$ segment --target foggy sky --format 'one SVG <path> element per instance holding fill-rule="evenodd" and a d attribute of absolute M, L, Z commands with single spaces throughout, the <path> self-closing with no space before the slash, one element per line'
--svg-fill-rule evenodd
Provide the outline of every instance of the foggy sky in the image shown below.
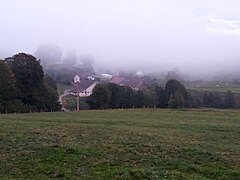
<path fill-rule="evenodd" d="M 139 70 L 145 69 L 149 71 L 158 71 L 177 68 L 186 73 L 196 73 L 209 72 L 210 74 L 222 70 L 227 72 L 236 71 L 240 66 L 240 0 L 33 0 L 0 0 L 0 58 L 7 57 L 19 52 L 25 52 L 33 54 L 40 44 L 51 43 L 59 45 L 65 52 L 69 49 L 75 49 L 78 55 L 85 54 L 92 54 L 95 58 L 97 65 L 120 69 L 129 66 L 134 69 Z"/>

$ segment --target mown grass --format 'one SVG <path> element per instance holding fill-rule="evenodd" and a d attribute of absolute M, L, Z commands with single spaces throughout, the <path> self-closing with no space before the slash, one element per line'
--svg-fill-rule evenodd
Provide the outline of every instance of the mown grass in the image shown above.
<path fill-rule="evenodd" d="M 133 110 L 110 110 L 88 111 L 65 113 L 14 114 L 0 115 L 0 179 L 47 179 L 51 178 L 68 179 L 185 179 L 240 179 L 240 111 L 214 110 L 187 110 L 183 111 L 173 110 L 145 109 L 137 109 Z"/>

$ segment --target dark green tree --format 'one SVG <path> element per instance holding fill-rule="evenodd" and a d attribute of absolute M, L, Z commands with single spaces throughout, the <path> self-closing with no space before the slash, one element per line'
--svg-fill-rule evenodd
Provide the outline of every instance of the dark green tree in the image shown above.
<path fill-rule="evenodd" d="M 5 61 L 0 60 L 0 112 L 18 112 L 22 107 L 23 109 L 23 105 L 20 100 L 17 99 L 17 90 L 15 84 L 15 79 L 13 74 L 6 64 Z"/>
<path fill-rule="evenodd" d="M 52 79 L 54 78 L 52 78 L 47 74 L 45 74 L 44 77 L 44 81 L 45 85 L 51 88 L 56 91 L 57 91 L 57 85 L 55 81 Z"/>
<path fill-rule="evenodd" d="M 184 108 L 185 106 L 185 102 L 184 97 L 181 93 L 181 92 L 177 90 L 174 94 L 173 96 L 172 94 L 169 100 L 168 104 L 170 108 L 174 108 L 175 110 L 175 108 L 179 109 L 180 108 Z"/>
<path fill-rule="evenodd" d="M 120 94 L 120 107 L 126 108 L 130 108 L 134 106 L 136 101 L 135 100 L 135 94 L 133 90 L 129 87 L 121 87 Z"/>
<path fill-rule="evenodd" d="M 171 96 L 175 96 L 174 95 L 178 90 L 179 92 L 183 97 L 184 101 L 185 102 L 184 107 L 189 107 L 189 98 L 190 96 L 188 92 L 182 83 L 176 80 L 169 80 L 166 84 L 165 89 L 166 97 L 169 102 Z"/>
<path fill-rule="evenodd" d="M 205 92 L 203 95 L 202 100 L 203 98 L 203 103 L 204 107 L 217 108 L 222 108 L 223 106 L 223 102 L 222 98 L 218 92 L 212 93 L 213 92 L 207 93 L 209 92 Z"/>
<path fill-rule="evenodd" d="M 134 106 L 136 101 L 135 100 L 135 94 L 133 90 L 131 88 L 117 85 L 118 84 L 108 83 L 107 86 L 111 94 L 109 105 L 110 108 L 129 108 Z"/>
<path fill-rule="evenodd" d="M 220 94 L 217 92 L 216 91 L 213 95 L 213 107 L 218 108 L 223 108 L 224 107 L 224 103 L 222 98 Z"/>
<path fill-rule="evenodd" d="M 111 99 L 111 91 L 108 89 L 107 84 L 97 84 L 93 90 L 93 92 L 91 96 L 87 99 L 87 103 L 90 105 L 91 109 L 105 109 L 109 108 L 109 104 Z"/>
<path fill-rule="evenodd" d="M 16 81 L 16 86 L 19 94 L 18 95 L 19 99 L 30 109 L 34 111 L 38 111 L 42 110 L 45 111 L 49 111 L 52 109 L 57 110 L 59 109 L 54 107 L 59 107 L 59 104 L 57 100 L 57 94 L 55 93 L 54 97 L 49 98 L 49 92 L 52 96 L 54 94 L 48 90 L 50 89 L 46 87 L 44 83 L 44 75 L 42 67 L 39 62 L 34 56 L 23 53 L 19 53 L 19 54 L 12 56 L 14 57 L 6 58 L 6 61 L 8 65 L 12 71 L 15 77 Z M 50 105 L 54 103 L 54 106 Z"/>
<path fill-rule="evenodd" d="M 234 108 L 236 103 L 236 101 L 234 96 L 232 92 L 233 91 L 228 90 L 230 91 L 227 91 L 227 92 L 224 99 L 224 104 L 225 108 Z"/>
<path fill-rule="evenodd" d="M 146 103 L 144 104 L 147 106 L 152 107 L 156 107 L 158 103 L 158 95 L 156 91 L 156 89 L 157 85 L 155 84 L 154 84 L 150 86 L 149 87 L 142 90 L 145 96 Z"/>
<path fill-rule="evenodd" d="M 6 64 L 3 60 L 0 60 L 0 101 L 11 100 L 11 99 L 15 99 L 17 95 L 17 90 L 15 84 L 15 79 L 13 74 Z"/>
<path fill-rule="evenodd" d="M 145 94 L 141 91 L 137 91 L 136 94 L 136 107 L 138 108 L 142 108 L 147 105 L 148 101 L 147 103 L 148 100 Z"/>
<path fill-rule="evenodd" d="M 111 93 L 110 101 L 109 104 L 109 108 L 120 108 L 121 106 L 121 95 L 122 87 L 119 86 L 119 85 L 111 83 L 107 84 L 107 87 Z"/>
<path fill-rule="evenodd" d="M 195 96 L 191 96 L 190 99 L 190 107 L 193 108 L 198 108 L 202 107 L 203 104 L 202 99 L 199 95 L 193 95 Z"/>
<path fill-rule="evenodd" d="M 168 102 L 165 90 L 161 87 L 157 86 L 156 85 L 155 89 L 157 96 L 157 107 L 162 108 L 166 108 L 168 106 Z"/>

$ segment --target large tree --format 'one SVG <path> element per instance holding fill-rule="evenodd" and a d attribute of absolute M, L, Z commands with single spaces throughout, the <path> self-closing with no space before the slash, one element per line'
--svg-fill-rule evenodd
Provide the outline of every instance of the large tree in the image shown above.
<path fill-rule="evenodd" d="M 37 110 L 45 110 L 45 111 L 53 109 L 54 110 L 58 110 L 58 105 L 57 96 L 56 94 L 52 97 L 53 95 L 45 85 L 43 80 L 44 74 L 42 67 L 39 62 L 34 56 L 23 53 L 19 53 L 9 58 L 6 58 L 6 60 L 15 77 L 16 81 L 16 86 L 19 92 L 19 98 L 24 104 L 28 106 L 28 109 Z M 49 102 L 50 97 L 49 93 L 52 95 L 51 98 L 52 96 L 51 102 Z M 50 104 L 54 104 L 54 106 L 52 105 Z"/>
<path fill-rule="evenodd" d="M 190 96 L 188 92 L 182 83 L 176 80 L 169 80 L 166 84 L 165 88 L 166 96 L 167 100 L 169 101 L 171 96 L 175 96 L 174 95 L 177 91 L 183 96 L 184 102 L 185 102 L 184 107 L 188 107 L 189 105 L 189 96 Z"/>
<path fill-rule="evenodd" d="M 165 90 L 161 87 L 157 86 L 156 85 L 155 89 L 157 96 L 157 107 L 162 108 L 166 108 L 168 106 L 168 102 Z"/>
<path fill-rule="evenodd" d="M 17 112 L 22 106 L 22 104 L 20 100 L 17 100 L 17 90 L 15 84 L 15 79 L 13 74 L 6 64 L 5 61 L 0 60 L 0 112 Z"/>
<path fill-rule="evenodd" d="M 1 101 L 10 100 L 16 98 L 17 94 L 17 90 L 15 84 L 15 79 L 13 74 L 6 64 L 5 62 L 6 61 L 0 60 L 0 103 Z"/>
<path fill-rule="evenodd" d="M 179 109 L 180 108 L 184 108 L 185 106 L 185 101 L 183 96 L 181 92 L 180 94 L 180 91 L 177 90 L 174 94 L 173 96 L 172 94 L 169 100 L 168 104 L 170 108 L 175 108 Z"/>
<path fill-rule="evenodd" d="M 108 84 L 98 84 L 98 86 L 97 84 L 93 90 L 93 94 L 88 98 L 87 102 L 93 110 L 94 109 L 104 109 L 109 108 L 109 103 L 111 99 L 110 100 L 111 96 L 111 93 L 108 88 L 107 85 Z"/>

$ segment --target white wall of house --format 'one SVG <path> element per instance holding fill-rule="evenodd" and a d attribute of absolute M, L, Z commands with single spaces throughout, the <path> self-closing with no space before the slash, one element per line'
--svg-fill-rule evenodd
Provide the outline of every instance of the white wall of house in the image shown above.
<path fill-rule="evenodd" d="M 94 83 L 86 89 L 85 88 L 84 92 L 79 93 L 79 96 L 82 97 L 86 97 L 90 96 L 93 92 L 94 87 L 97 85 L 97 82 Z M 75 96 L 78 94 L 76 93 L 72 93 L 70 94 Z"/>

